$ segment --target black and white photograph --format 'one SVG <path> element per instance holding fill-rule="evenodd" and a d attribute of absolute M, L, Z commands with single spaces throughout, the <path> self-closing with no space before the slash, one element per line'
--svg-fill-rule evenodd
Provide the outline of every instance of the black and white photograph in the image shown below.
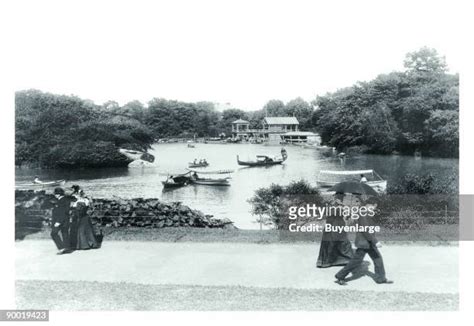
<path fill-rule="evenodd" d="M 472 206 L 470 165 L 460 163 L 471 146 L 461 131 L 469 129 L 473 119 L 463 99 L 466 58 L 471 58 L 467 42 L 468 1 L 70 1 L 40 1 L 9 1 L 2 11 L 2 34 L 8 45 L 5 62 L 7 116 L 2 123 L 12 134 L 3 139 L 5 168 L 5 208 L 5 240 L 12 280 L 6 282 L 13 295 L 2 301 L 0 320 L 53 320 L 57 311 L 72 317 L 77 313 L 122 312 L 382 312 L 463 312 L 463 291 L 470 289 L 462 279 L 468 272 L 460 245 L 473 241 Z"/>

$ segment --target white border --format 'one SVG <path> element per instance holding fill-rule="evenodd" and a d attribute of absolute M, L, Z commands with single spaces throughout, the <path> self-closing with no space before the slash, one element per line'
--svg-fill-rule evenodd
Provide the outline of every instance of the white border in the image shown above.
<path fill-rule="evenodd" d="M 143 324 L 201 324 L 211 325 L 274 324 L 292 323 L 302 325 L 350 323 L 352 325 L 365 325 L 379 322 L 384 325 L 417 324 L 447 325 L 464 324 L 467 320 L 472 321 L 473 293 L 473 265 L 474 242 L 465 242 L 460 245 L 460 279 L 461 311 L 457 313 L 336 313 L 322 312 L 274 313 L 257 312 L 243 313 L 197 313 L 189 312 L 173 313 L 145 312 L 85 313 L 53 312 L 51 318 L 52 324 L 66 323 L 72 325 L 90 323 L 110 323 L 114 322 L 132 324 L 138 323 Z M 1 64 L 0 74 L 1 82 L 0 94 L 1 124 L 0 133 L 2 156 L 0 161 L 1 189 L 0 193 L 2 212 L 0 227 L 0 244 L 2 260 L 0 282 L 0 310 L 14 306 L 14 227 L 13 214 L 14 164 L 13 160 L 14 146 L 14 90 L 10 82 L 14 79 L 15 71 L 9 68 L 20 62 L 15 62 L 15 51 L 11 42 L 15 37 L 15 33 L 6 26 L 11 19 L 21 19 L 21 17 L 8 17 L 11 2 L 3 1 L 0 8 L 0 29 L 2 45 L 0 52 Z M 469 1 L 445 1 L 445 5 L 458 7 L 458 16 L 454 17 L 447 16 L 445 21 L 439 21 L 443 25 L 455 24 L 462 27 L 453 37 L 459 39 L 463 49 L 461 74 L 461 136 L 460 185 L 461 193 L 474 193 L 473 150 L 472 139 L 474 139 L 474 106 L 473 93 L 474 87 L 472 35 L 468 32 L 472 31 Z M 411 10 L 407 2 L 402 2 L 407 11 Z M 429 14 L 429 2 L 425 14 Z M 400 24 L 403 24 L 403 17 L 400 17 Z M 33 30 L 36 26 L 30 26 Z"/>

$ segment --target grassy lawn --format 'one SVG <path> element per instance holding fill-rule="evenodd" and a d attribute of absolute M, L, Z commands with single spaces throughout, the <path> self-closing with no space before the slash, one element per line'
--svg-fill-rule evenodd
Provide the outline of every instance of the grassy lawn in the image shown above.
<path fill-rule="evenodd" d="M 458 309 L 458 294 L 411 293 L 403 292 L 359 291 L 346 288 L 339 290 L 329 290 L 325 289 L 309 290 L 282 288 L 263 288 L 232 286 L 198 286 L 176 285 L 147 285 L 128 283 L 49 281 L 34 281 L 16 281 L 16 300 L 18 309 L 81 310 L 158 310 L 167 311 L 186 310 L 190 311 L 201 310 L 284 310 L 292 311 L 299 310 L 313 311 L 318 310 L 433 310 L 442 311 Z"/>
<path fill-rule="evenodd" d="M 250 243 L 270 243 L 315 242 L 319 241 L 321 237 L 321 233 L 292 234 L 284 233 L 274 230 L 263 230 L 217 229 L 184 227 L 168 228 L 147 228 L 131 227 L 129 228 L 103 228 L 104 237 L 104 241 L 148 241 L 171 242 L 227 242 Z M 458 239 L 459 225 L 428 225 L 424 229 L 404 232 L 385 232 L 377 235 L 378 238 L 385 243 L 428 245 L 444 245 L 455 244 Z M 24 239 L 50 239 L 49 228 L 46 228 L 38 232 L 27 235 Z"/>

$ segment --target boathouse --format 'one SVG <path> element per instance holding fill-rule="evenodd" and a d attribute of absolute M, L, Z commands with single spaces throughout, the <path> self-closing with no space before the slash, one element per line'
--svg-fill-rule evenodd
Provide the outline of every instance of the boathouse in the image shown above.
<path fill-rule="evenodd" d="M 303 131 L 299 131 L 299 123 L 296 117 L 265 117 L 262 121 L 261 129 L 250 129 L 250 124 L 248 121 L 241 119 L 236 120 L 232 122 L 232 138 L 234 139 L 247 140 L 257 142 L 282 143 L 280 142 L 289 143 L 316 143 L 320 142 L 319 136 L 311 132 Z"/>
<path fill-rule="evenodd" d="M 232 122 L 232 138 L 236 139 L 237 138 L 241 139 L 242 140 L 247 139 L 250 135 L 250 131 L 249 127 L 250 123 L 248 121 L 241 119 L 239 119 Z"/>
<path fill-rule="evenodd" d="M 321 143 L 321 139 L 319 135 L 315 133 L 306 131 L 294 131 L 296 132 L 291 131 L 293 132 L 289 132 L 282 134 L 281 135 L 281 142 L 286 143 L 304 143 L 320 145 Z"/>
<path fill-rule="evenodd" d="M 265 117 L 262 122 L 263 129 L 269 133 L 280 133 L 284 132 L 284 133 L 292 131 L 298 131 L 299 123 L 296 117 Z"/>

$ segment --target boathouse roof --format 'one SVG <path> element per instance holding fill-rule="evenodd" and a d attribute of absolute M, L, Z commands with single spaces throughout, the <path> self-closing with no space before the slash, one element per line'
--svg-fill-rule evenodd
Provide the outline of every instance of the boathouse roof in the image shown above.
<path fill-rule="evenodd" d="M 249 124 L 249 122 L 245 120 L 241 119 L 239 119 L 234 121 L 233 120 L 232 124 Z"/>
<path fill-rule="evenodd" d="M 299 125 L 299 123 L 296 117 L 265 117 L 264 120 L 266 124 L 271 125 Z"/>

